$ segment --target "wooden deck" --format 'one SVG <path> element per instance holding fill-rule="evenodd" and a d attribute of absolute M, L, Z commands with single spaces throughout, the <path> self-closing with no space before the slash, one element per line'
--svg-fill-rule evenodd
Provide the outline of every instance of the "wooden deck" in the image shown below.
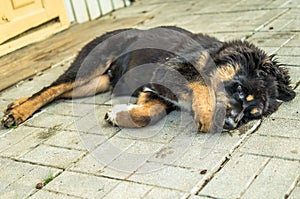
<path fill-rule="evenodd" d="M 28 78 L 54 65 L 75 55 L 81 48 L 85 44 L 97 36 L 109 31 L 117 29 L 132 27 L 146 20 L 148 17 L 130 17 L 132 18 L 109 19 L 101 19 L 81 24 L 72 25 L 74 26 L 45 40 L 28 46 L 4 56 L 0 57 L 0 91 L 14 85 L 21 80 Z"/>

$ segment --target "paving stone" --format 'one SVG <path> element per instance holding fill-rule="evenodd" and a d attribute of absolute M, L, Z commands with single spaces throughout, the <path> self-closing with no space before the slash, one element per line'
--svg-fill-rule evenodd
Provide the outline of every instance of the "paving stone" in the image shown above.
<path fill-rule="evenodd" d="M 33 134 L 38 131 L 41 131 L 41 129 L 36 128 L 32 127 L 20 126 L 18 128 L 14 129 L 10 129 L 9 132 L 4 130 L 2 131 L 1 129 L 0 134 L 0 150 L 1 152 L 16 144 L 20 142 L 28 136 Z"/>
<path fill-rule="evenodd" d="M 57 192 L 52 192 L 45 190 L 40 190 L 33 195 L 28 198 L 31 199 L 47 199 L 51 198 L 60 199 L 58 198 L 65 199 L 79 199 L 82 197 L 71 196 L 66 194 L 62 194 Z"/>
<path fill-rule="evenodd" d="M 277 118 L 294 119 L 300 119 L 300 96 L 299 94 L 290 102 L 284 102 L 279 108 L 279 110 L 272 114 L 271 117 Z"/>
<path fill-rule="evenodd" d="M 281 47 L 277 53 L 278 55 L 283 56 L 300 56 L 300 47 L 296 47 L 284 46 L 282 48 Z"/>
<path fill-rule="evenodd" d="M 120 131 L 120 128 L 116 127 L 114 127 L 106 122 L 104 118 L 106 112 L 111 108 L 107 106 L 97 106 L 95 110 L 81 118 L 77 118 L 74 122 L 65 128 L 65 129 L 78 132 L 87 132 L 91 134 L 96 134 L 105 136 L 109 138 L 114 135 L 119 131 Z"/>
<path fill-rule="evenodd" d="M 48 165 L 61 168 L 65 168 L 78 159 L 85 153 L 81 151 L 67 149 L 44 145 L 39 145 L 39 146 L 35 148 L 31 151 L 22 156 L 20 159 L 44 165 Z"/>
<path fill-rule="evenodd" d="M 33 126 L 37 127 L 50 128 L 56 128 L 62 129 L 68 126 L 76 120 L 76 117 L 71 116 L 55 115 L 44 112 L 40 114 L 33 116 L 33 117 L 24 123 L 27 125 Z"/>
<path fill-rule="evenodd" d="M 299 82 L 300 80 L 300 67 L 291 66 L 287 66 L 287 68 L 289 71 L 289 73 L 291 77 L 291 81 L 292 87 L 295 87 L 297 82 Z M 299 93 L 300 92 L 300 88 L 298 87 L 295 91 Z"/>
<path fill-rule="evenodd" d="M 250 186 L 242 197 L 243 198 L 258 198 L 262 196 L 266 198 L 284 198 L 291 185 L 299 178 L 300 172 L 300 167 L 299 162 L 295 161 L 294 162 L 286 160 L 272 159 L 267 165 L 261 173 Z"/>
<path fill-rule="evenodd" d="M 244 38 L 246 37 L 250 37 L 248 36 L 253 34 L 252 33 L 251 31 L 246 31 L 248 32 L 230 32 L 214 33 L 214 32 L 209 35 L 213 36 L 222 41 L 239 40 Z"/>
<path fill-rule="evenodd" d="M 53 130 L 36 128 L 23 126 L 21 126 L 16 129 L 14 129 L 0 140 L 0 144 L 2 148 L 0 153 L 2 156 L 11 157 L 17 158 L 25 154 L 33 149 L 42 143 L 50 137 L 54 135 L 57 132 L 54 128 Z"/>
<path fill-rule="evenodd" d="M 293 36 L 291 40 L 288 40 L 290 41 L 283 46 L 288 47 L 299 47 L 300 38 L 300 34 L 299 33 L 295 34 L 294 38 Z"/>
<path fill-rule="evenodd" d="M 268 162 L 269 158 L 262 157 L 250 155 L 246 155 L 238 153 L 234 155 L 218 173 L 208 183 L 200 192 L 199 195 L 206 195 L 211 197 L 220 198 L 239 198 L 242 194 L 247 188 Z"/>
<path fill-rule="evenodd" d="M 0 198 L 24 198 L 32 193 L 36 190 L 35 188 L 36 184 L 43 181 L 47 176 L 51 174 L 55 176 L 62 170 L 34 165 L 26 163 L 17 162 L 10 160 L 5 160 L 1 159 L 1 170 L 3 171 L 0 177 L 1 186 L 0 189 Z M 5 167 L 3 164 L 4 161 Z"/>
<path fill-rule="evenodd" d="M 269 118 L 262 122 L 262 123 L 257 133 L 263 135 L 272 136 L 287 137 L 292 138 L 290 139 L 296 138 L 300 139 L 299 128 L 300 130 L 300 120 L 291 119 L 273 118 Z"/>
<path fill-rule="evenodd" d="M 119 184 L 110 192 L 103 198 L 108 199 L 114 198 L 115 199 L 132 198 L 143 198 L 144 195 L 151 190 L 152 187 L 150 186 L 139 184 L 131 182 L 122 182 Z"/>
<path fill-rule="evenodd" d="M 220 152 L 212 150 L 211 151 L 207 150 L 208 154 L 203 153 L 203 149 L 201 147 L 197 146 L 190 146 L 186 152 L 182 157 L 177 157 L 179 158 L 174 160 L 171 162 L 170 160 L 170 164 L 177 166 L 185 167 L 190 168 L 196 169 L 200 171 L 205 170 L 209 173 L 213 173 L 218 167 L 226 158 L 228 154 L 226 153 L 228 152 Z M 157 157 L 156 161 L 163 161 L 158 159 Z M 199 178 L 200 179 L 203 177 Z"/>
<path fill-rule="evenodd" d="M 287 158 L 288 159 L 299 160 L 300 158 L 300 139 L 276 137 L 259 135 L 256 134 L 252 136 L 251 137 L 240 149 L 241 152 L 256 154 L 273 157 Z"/>
<path fill-rule="evenodd" d="M 146 141 L 151 142 L 165 143 L 169 143 L 174 137 L 180 133 L 176 130 L 180 124 L 180 112 L 176 111 L 173 111 L 165 117 L 160 121 L 154 125 L 149 126 L 141 128 L 125 128 L 120 131 L 116 136 L 122 138 L 123 138 Z"/>
<path fill-rule="evenodd" d="M 161 149 L 164 145 L 162 144 L 150 142 L 138 141 L 133 141 L 135 142 L 131 145 L 125 150 L 108 165 L 109 168 L 115 169 L 119 171 L 129 173 L 129 174 L 134 172 L 135 171 L 159 151 L 161 150 Z"/>
<path fill-rule="evenodd" d="M 6 109 L 7 105 L 12 101 L 9 100 L 0 100 L 0 118 L 2 118 L 4 114 L 3 111 Z M 0 129 L 1 131 L 1 126 Z"/>
<path fill-rule="evenodd" d="M 64 66 L 62 67 L 58 67 L 52 68 L 48 70 L 44 73 L 42 73 L 39 75 L 34 76 L 32 81 L 25 80 L 19 83 L 15 86 L 5 90 L 5 91 L 0 93 L 0 99 L 15 100 L 22 97 L 30 96 L 44 87 L 49 85 L 50 84 L 64 71 L 66 67 Z"/>
<path fill-rule="evenodd" d="M 127 149 L 134 145 L 135 141 L 133 140 L 126 139 L 122 139 L 115 137 L 113 137 L 107 141 L 96 148 L 95 150 L 91 151 L 91 155 L 98 161 L 106 167 L 107 166 L 112 169 L 123 172 L 128 172 L 127 167 L 128 166 L 132 165 L 132 163 L 127 161 L 126 159 L 122 161 L 122 158 L 118 158 L 120 157 L 128 155 L 126 152 Z M 119 163 L 120 160 L 122 164 L 117 164 L 115 163 Z M 113 164 L 111 163 L 115 161 L 117 161 Z"/>
<path fill-rule="evenodd" d="M 109 178 L 123 179 L 127 178 L 127 177 L 132 174 L 127 172 L 117 170 L 112 168 L 107 167 L 104 163 L 100 161 L 95 157 L 90 154 L 88 154 L 80 160 L 73 166 L 68 170 L 73 171 L 75 171 L 85 173 L 94 174 L 92 175 L 111 177 Z"/>
<path fill-rule="evenodd" d="M 200 196 L 196 195 L 192 195 L 188 198 L 191 199 L 207 199 L 211 197 Z"/>
<path fill-rule="evenodd" d="M 70 193 L 74 196 L 76 196 L 86 198 L 101 198 L 104 196 L 119 183 L 119 181 L 111 179 L 83 174 L 65 171 L 44 187 L 45 190 L 49 190 L 59 192 L 64 194 L 68 194 Z"/>
<path fill-rule="evenodd" d="M 55 146 L 69 148 L 80 150 L 87 150 L 92 149 L 104 142 L 106 141 L 106 138 L 100 135 L 83 133 L 79 132 L 69 131 L 61 131 L 55 135 L 44 143 L 50 145 Z"/>
<path fill-rule="evenodd" d="M 186 195 L 184 194 L 186 193 L 174 190 L 159 188 L 153 188 L 150 192 L 146 194 L 143 198 L 148 199 L 157 199 L 158 197 L 161 198 L 182 198 L 182 196 Z"/>
<path fill-rule="evenodd" d="M 300 187 L 299 186 L 295 187 L 295 188 L 289 196 L 289 198 L 294 199 L 298 199 L 300 196 Z"/>
<path fill-rule="evenodd" d="M 164 23 L 160 20 L 159 16 L 149 21 L 141 26 L 143 28 L 148 27 L 152 27 L 165 24 L 170 25 L 179 25 L 192 31 L 195 32 L 213 33 L 214 32 L 232 32 L 233 29 L 236 32 L 245 32 L 252 31 L 265 23 L 270 20 L 275 16 L 281 13 L 283 10 L 275 10 L 271 12 L 260 10 L 256 10 L 252 11 L 246 11 L 241 14 L 240 12 L 226 13 L 219 12 L 209 13 L 204 15 L 196 13 L 195 16 L 187 15 L 173 15 L 177 12 L 167 13 L 162 13 L 165 18 Z M 197 24 L 191 23 L 191 21 L 197 21 Z M 180 10 L 180 7 L 176 8 Z"/>
<path fill-rule="evenodd" d="M 278 19 L 271 23 L 266 27 L 261 30 L 265 31 L 285 31 L 283 32 L 289 31 L 293 32 L 295 31 L 299 31 L 299 27 L 300 23 L 299 22 L 299 18 L 285 18 L 281 19 Z M 270 27 L 272 27 L 271 30 L 270 29 Z"/>
<path fill-rule="evenodd" d="M 290 56 L 284 55 L 286 56 L 278 56 L 278 58 L 280 62 L 286 64 L 284 65 L 295 66 L 299 66 L 300 56 Z"/>
<path fill-rule="evenodd" d="M 256 33 L 248 39 L 250 42 L 262 48 L 265 47 L 280 47 L 285 43 L 291 40 L 295 35 L 294 33 L 284 32 L 258 32 Z"/>
<path fill-rule="evenodd" d="M 94 109 L 94 105 L 90 104 L 74 103 L 69 103 L 72 101 L 64 100 L 60 100 L 56 102 L 49 105 L 46 110 L 45 112 L 52 114 L 58 115 L 62 115 L 67 116 L 65 115 L 72 116 L 83 116 L 89 113 Z"/>
<path fill-rule="evenodd" d="M 129 177 L 129 180 L 150 185 L 154 185 L 163 187 L 185 191 L 185 190 L 189 190 L 197 183 L 199 179 L 201 174 L 198 172 L 191 170 L 183 168 L 170 166 L 165 166 L 160 164 L 154 163 L 147 163 L 138 169 L 136 173 Z"/>

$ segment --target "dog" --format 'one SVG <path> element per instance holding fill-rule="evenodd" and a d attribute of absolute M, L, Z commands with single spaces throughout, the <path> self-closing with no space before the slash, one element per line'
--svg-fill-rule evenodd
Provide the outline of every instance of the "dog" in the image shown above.
<path fill-rule="evenodd" d="M 290 85 L 290 77 L 286 68 L 276 60 L 275 55 L 268 55 L 262 50 L 247 41 L 241 41 L 237 40 L 224 42 L 205 34 L 196 34 L 181 28 L 173 26 L 162 26 L 146 30 L 132 29 L 124 29 L 112 31 L 96 38 L 82 48 L 75 59 L 66 72 L 50 85 L 29 97 L 19 99 L 7 106 L 2 119 L 2 125 L 8 128 L 21 124 L 42 107 L 55 100 L 78 98 L 90 96 L 112 90 L 114 96 L 130 95 L 137 96 L 137 104 L 117 104 L 103 118 L 113 125 L 123 127 L 136 128 L 154 124 L 175 109 L 180 109 L 190 111 L 194 119 L 197 129 L 202 132 L 209 132 L 214 124 L 214 118 L 218 117 L 216 110 L 222 110 L 224 115 L 218 118 L 223 130 L 230 130 L 235 129 L 251 120 L 265 117 L 276 111 L 282 102 L 290 101 L 295 97 L 295 93 Z"/>

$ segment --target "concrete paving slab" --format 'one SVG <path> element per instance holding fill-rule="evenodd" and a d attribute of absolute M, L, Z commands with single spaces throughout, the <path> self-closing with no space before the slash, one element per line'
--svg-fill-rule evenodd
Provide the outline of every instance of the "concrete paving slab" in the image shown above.
<path fill-rule="evenodd" d="M 22 126 L 18 128 L 13 130 L 8 134 L 2 138 L 0 143 L 3 143 L 3 145 L 0 154 L 5 157 L 18 158 L 34 149 L 35 148 L 45 141 L 50 137 L 54 135 L 57 131 L 53 129 L 52 130 L 46 129 L 35 128 L 31 127 Z"/>
<path fill-rule="evenodd" d="M 36 184 L 41 182 L 51 174 L 55 177 L 59 173 L 63 171 L 55 168 L 44 167 L 27 163 L 12 161 L 14 160 L 1 159 L 1 165 L 5 162 L 5 166 L 1 166 L 1 170 L 6 171 L 1 173 L 0 181 L 1 183 L 0 194 L 0 198 L 25 198 L 36 191 Z"/>
<path fill-rule="evenodd" d="M 20 126 L 19 128 L 15 129 L 8 130 L 7 132 L 2 132 L 2 129 L 1 131 L 0 148 L 0 155 L 2 151 L 4 151 L 10 147 L 20 142 L 28 136 L 34 134 L 34 132 L 41 131 L 41 129 L 36 128 L 32 127 Z"/>
<path fill-rule="evenodd" d="M 41 112 L 40 114 L 36 114 L 26 122 L 26 125 L 34 127 L 46 128 L 49 129 L 49 128 L 54 129 L 63 129 L 68 126 L 75 121 L 78 117 L 73 116 L 61 115 L 56 115 L 50 114 L 46 112 Z"/>
<path fill-rule="evenodd" d="M 293 89 L 296 85 L 298 81 L 299 83 L 300 79 L 300 67 L 296 66 L 298 67 L 292 66 L 287 66 L 287 68 L 289 71 L 289 73 L 291 77 L 291 82 Z M 296 89 L 295 90 L 296 93 L 300 93 L 300 89 L 299 87 Z"/>
<path fill-rule="evenodd" d="M 125 195 L 126 198 L 143 198 L 143 196 L 147 194 L 152 188 L 151 186 L 144 185 L 131 182 L 122 182 L 116 186 L 113 190 L 106 195 L 105 195 L 104 199 L 113 199 L 111 198 L 118 199 L 123 199 Z"/>
<path fill-rule="evenodd" d="M 281 63 L 285 63 L 286 65 L 293 66 L 299 66 L 300 60 L 300 56 L 278 56 L 278 57 L 281 62 Z"/>
<path fill-rule="evenodd" d="M 76 118 L 74 122 L 65 128 L 65 129 L 73 131 L 82 132 L 86 132 L 92 134 L 97 134 L 106 136 L 108 138 L 114 135 L 121 130 L 117 127 L 113 127 L 107 123 L 104 119 L 105 115 L 111 108 L 110 106 L 102 106 L 100 105 L 95 107 L 89 114 L 85 115 L 82 117 Z"/>
<path fill-rule="evenodd" d="M 294 199 L 296 199 L 300 197 L 300 187 L 299 186 L 295 187 L 295 188 L 289 196 L 289 198 Z"/>
<path fill-rule="evenodd" d="M 45 145 L 40 145 L 31 151 L 30 151 L 21 157 L 20 158 L 21 160 L 30 162 L 43 165 L 46 165 L 59 168 L 65 168 L 67 167 L 80 158 L 85 152 L 63 148 L 61 148 Z"/>
<path fill-rule="evenodd" d="M 140 129 L 136 129 L 132 128 L 133 129 L 126 128 L 122 129 L 122 131 L 115 136 L 122 138 L 137 140 L 141 140 L 149 142 L 165 143 L 169 143 L 172 139 L 180 133 L 176 129 L 180 123 L 180 112 L 178 111 L 173 111 L 165 117 L 160 121 L 154 125 L 148 126 Z"/>
<path fill-rule="evenodd" d="M 72 101 L 68 100 L 60 100 L 58 101 L 53 103 L 46 107 L 47 108 L 45 112 L 55 115 L 72 116 L 83 116 L 89 113 L 93 110 L 95 105 L 93 104 L 73 103 L 69 103 Z"/>
<path fill-rule="evenodd" d="M 34 194 L 28 198 L 31 199 L 46 199 L 53 198 L 60 199 L 58 198 L 69 199 L 82 199 L 82 197 L 71 196 L 69 195 L 56 192 L 53 192 L 45 190 L 40 190 Z"/>
<path fill-rule="evenodd" d="M 66 194 L 71 194 L 75 196 L 86 198 L 101 198 L 103 197 L 116 186 L 119 182 L 119 181 L 111 179 L 89 175 L 65 171 L 44 187 L 45 190 L 47 190 L 61 193 Z"/>
<path fill-rule="evenodd" d="M 284 159 L 295 160 L 300 160 L 300 139 L 291 138 L 279 137 L 267 136 L 254 134 L 239 150 L 239 151 L 247 153 L 255 154 L 270 157 L 276 157 Z"/>
<path fill-rule="evenodd" d="M 242 198 L 258 198 L 262 196 L 266 198 L 272 198 L 275 196 L 279 198 L 287 198 L 290 189 L 292 188 L 291 185 L 294 184 L 299 177 L 300 173 L 300 167 L 299 162 L 295 161 L 292 162 L 287 160 L 272 159 L 266 166 L 260 174 L 246 191 Z"/>
<path fill-rule="evenodd" d="M 156 187 L 150 190 L 147 194 L 143 196 L 143 198 L 148 199 L 156 199 L 157 197 L 164 198 L 180 198 L 184 197 L 185 194 L 186 193 L 175 190 L 166 189 L 160 188 L 156 188 Z"/>
<path fill-rule="evenodd" d="M 285 46 L 290 47 L 299 47 L 300 38 L 300 34 L 298 33 L 296 33 L 294 37 L 287 43 L 286 42 Z"/>
<path fill-rule="evenodd" d="M 270 158 L 256 156 L 238 153 L 237 152 L 229 161 L 210 181 L 198 194 L 215 198 L 240 198 L 243 193 L 247 190 L 250 185 L 254 180 L 260 173 L 268 162 Z"/>
<path fill-rule="evenodd" d="M 291 119 L 287 120 L 282 118 L 277 118 L 273 117 L 265 120 L 261 125 L 258 132 L 260 135 L 273 136 L 290 138 L 291 139 L 300 139 L 300 135 L 299 131 L 300 127 L 300 120 L 295 119 Z"/>
<path fill-rule="evenodd" d="M 256 33 L 248 39 L 248 41 L 262 48 L 265 47 L 280 47 L 284 44 L 287 43 L 293 39 L 291 38 L 294 38 L 296 34 L 291 32 L 258 32 Z"/>
<path fill-rule="evenodd" d="M 107 140 L 104 137 L 100 135 L 83 133 L 71 131 L 61 131 L 46 141 L 45 144 L 53 146 L 80 150 L 85 151 L 87 150 L 87 143 L 89 146 L 88 148 L 94 148 Z"/>
<path fill-rule="evenodd" d="M 0 93 L 0 99 L 4 99 L 12 101 L 22 97 L 30 96 L 44 87 L 49 85 L 56 79 L 66 70 L 70 63 L 69 61 L 66 61 L 66 63 L 63 63 L 57 67 L 51 68 L 45 72 L 39 73 L 39 74 L 28 79 L 24 80 L 20 82 L 16 85 L 12 87 L 7 89 Z"/>
<path fill-rule="evenodd" d="M 166 188 L 174 189 L 183 191 L 190 190 L 193 186 L 198 181 L 201 174 L 197 171 L 195 171 L 183 168 L 171 166 L 167 166 L 161 165 L 157 163 L 147 163 L 138 169 L 136 173 L 129 177 L 128 179 L 132 181 L 141 183 L 149 185 L 154 185 Z M 149 173 L 144 173 L 149 171 L 153 171 Z"/>
<path fill-rule="evenodd" d="M 290 102 L 284 103 L 280 106 L 278 111 L 271 115 L 270 117 L 279 118 L 291 119 L 295 119 L 299 120 L 300 118 L 300 96 L 299 94 Z"/>
<path fill-rule="evenodd" d="M 125 179 L 131 175 L 131 173 L 126 172 L 117 170 L 117 169 L 110 168 L 105 165 L 105 162 L 101 162 L 98 158 L 90 154 L 88 154 L 74 164 L 69 170 L 81 173 L 88 173 L 97 176 L 101 176 L 118 179 Z"/>

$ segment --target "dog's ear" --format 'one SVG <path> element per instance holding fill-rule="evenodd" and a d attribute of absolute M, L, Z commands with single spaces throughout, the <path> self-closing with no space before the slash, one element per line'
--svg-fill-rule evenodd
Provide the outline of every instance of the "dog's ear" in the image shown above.
<path fill-rule="evenodd" d="M 278 95 L 277 99 L 284 101 L 291 101 L 296 95 L 296 94 L 292 88 L 291 86 L 280 83 L 278 85 Z"/>
<path fill-rule="evenodd" d="M 277 92 L 278 90 L 277 99 L 279 100 L 286 101 L 290 101 L 294 98 L 296 94 L 290 85 L 290 77 L 287 69 L 281 64 L 279 64 L 275 57 L 275 55 L 271 55 L 266 57 L 263 62 L 263 70 L 269 75 L 273 75 L 271 76 L 275 77 L 277 85 Z"/>

